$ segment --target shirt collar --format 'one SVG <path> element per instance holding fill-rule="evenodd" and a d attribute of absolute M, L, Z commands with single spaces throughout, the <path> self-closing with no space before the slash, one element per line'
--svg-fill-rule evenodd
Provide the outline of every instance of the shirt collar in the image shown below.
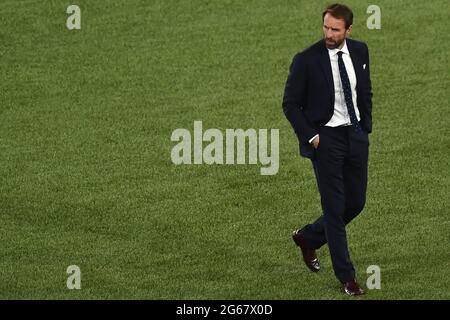
<path fill-rule="evenodd" d="M 344 47 L 343 45 L 342 49 L 334 48 L 336 49 L 328 49 L 329 56 L 331 57 L 335 55 L 340 51 L 341 51 L 345 54 L 348 54 L 349 56 L 349 51 L 347 45 L 346 40 L 344 40 Z"/>

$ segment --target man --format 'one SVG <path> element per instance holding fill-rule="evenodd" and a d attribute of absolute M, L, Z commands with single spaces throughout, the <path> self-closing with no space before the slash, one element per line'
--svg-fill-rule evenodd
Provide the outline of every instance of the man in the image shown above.
<path fill-rule="evenodd" d="M 311 158 L 321 198 L 322 215 L 313 223 L 293 232 L 293 239 L 303 255 L 303 260 L 311 271 L 316 272 L 321 268 L 315 251 L 325 244 L 328 244 L 335 275 L 342 284 L 343 291 L 349 295 L 360 295 L 365 293 L 356 281 L 354 268 L 349 255 L 345 226 L 360 213 L 365 206 L 368 168 L 368 135 L 372 129 L 372 94 L 370 77 L 368 48 L 367 44 L 347 38 L 352 30 L 353 14 L 349 7 L 339 4 L 334 4 L 327 7 L 323 13 L 323 39 L 294 57 L 286 84 L 283 100 L 283 111 L 290 122 L 299 140 L 301 156 Z"/>

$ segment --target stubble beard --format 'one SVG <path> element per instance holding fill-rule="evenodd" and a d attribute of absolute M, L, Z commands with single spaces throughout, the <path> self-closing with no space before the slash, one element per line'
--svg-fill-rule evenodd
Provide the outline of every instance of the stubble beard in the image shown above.
<path fill-rule="evenodd" d="M 325 39 L 327 48 L 330 49 L 336 49 L 340 47 L 343 43 L 345 39 L 345 38 L 340 41 L 333 41 L 333 39 L 331 44 L 330 45 L 327 39 Z"/>

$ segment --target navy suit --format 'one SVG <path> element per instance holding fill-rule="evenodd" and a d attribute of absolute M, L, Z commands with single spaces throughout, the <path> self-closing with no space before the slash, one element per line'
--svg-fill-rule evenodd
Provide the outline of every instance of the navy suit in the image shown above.
<path fill-rule="evenodd" d="M 294 57 L 286 84 L 283 99 L 283 110 L 298 138 L 301 156 L 311 158 L 321 198 L 322 214 L 314 223 L 306 225 L 301 231 L 310 249 L 317 249 L 328 242 L 334 270 L 337 278 L 343 283 L 355 278 L 355 271 L 349 255 L 345 226 L 363 210 L 366 200 L 368 156 L 369 142 L 368 135 L 372 129 L 372 95 L 369 64 L 369 57 L 367 45 L 358 41 L 346 39 L 356 77 L 357 106 L 359 110 L 361 131 L 352 126 L 329 127 L 325 126 L 333 116 L 335 91 L 329 54 L 323 39 Z M 317 134 L 321 137 L 317 150 L 308 141 Z"/>
<path fill-rule="evenodd" d="M 318 129 L 324 125 L 332 118 L 334 107 L 334 86 L 329 55 L 323 39 L 295 56 L 292 62 L 283 97 L 283 111 L 294 129 L 299 141 L 301 155 L 309 158 L 313 158 L 313 149 L 308 140 L 318 133 Z M 368 49 L 366 44 L 352 39 L 346 39 L 347 44 L 355 71 L 357 80 L 357 105 L 360 111 L 362 128 L 369 134 L 372 130 L 372 96 L 370 74 Z"/>

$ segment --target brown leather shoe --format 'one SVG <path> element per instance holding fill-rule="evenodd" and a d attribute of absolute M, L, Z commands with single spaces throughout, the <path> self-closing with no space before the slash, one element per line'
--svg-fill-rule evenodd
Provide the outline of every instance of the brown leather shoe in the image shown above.
<path fill-rule="evenodd" d="M 303 259 L 306 265 L 310 270 L 314 272 L 318 272 L 320 269 L 320 263 L 316 255 L 315 250 L 311 249 L 309 249 L 302 234 L 300 230 L 295 230 L 292 235 L 293 239 L 296 244 L 300 249 L 303 257 Z"/>
<path fill-rule="evenodd" d="M 344 292 L 345 293 L 351 296 L 363 295 L 365 292 L 359 285 L 356 281 L 355 279 L 354 279 L 350 281 L 342 284 L 342 289 Z"/>

